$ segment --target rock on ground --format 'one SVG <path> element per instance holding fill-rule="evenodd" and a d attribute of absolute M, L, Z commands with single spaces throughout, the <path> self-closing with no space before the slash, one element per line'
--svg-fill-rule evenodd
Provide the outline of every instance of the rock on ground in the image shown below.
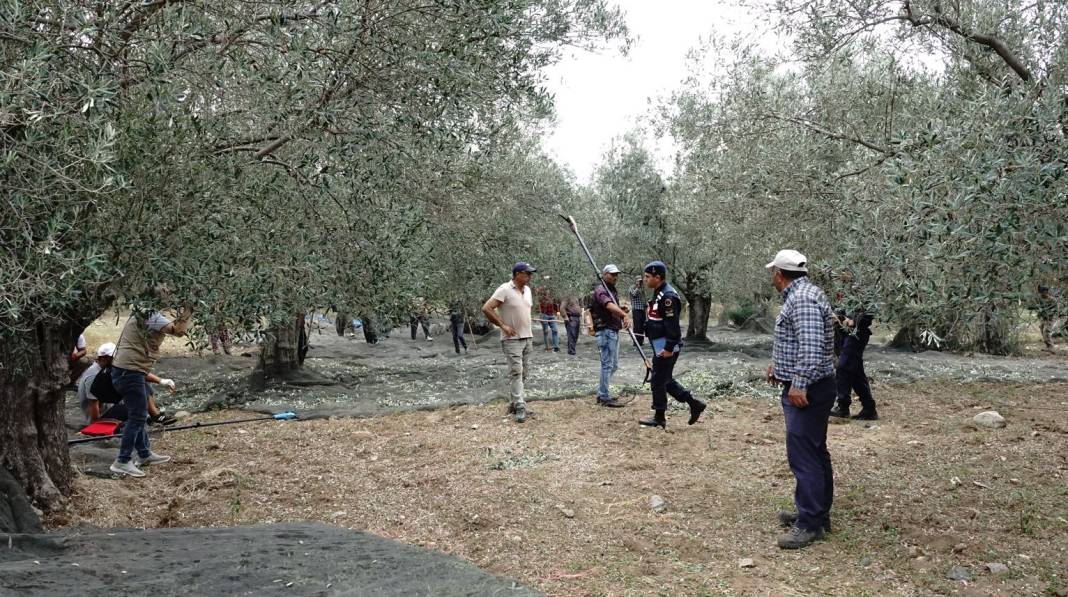
<path fill-rule="evenodd" d="M 458 558 L 388 540 L 371 534 L 318 524 L 286 524 L 224 528 L 72 531 L 62 534 L 11 535 L 11 549 L 0 549 L 0 593 L 28 596 L 77 595 L 83 596 L 232 595 L 262 595 L 266 594 L 359 596 L 364 595 L 420 595 L 453 596 L 496 595 L 523 596 L 540 595 L 507 579 L 493 576 Z"/>
<path fill-rule="evenodd" d="M 990 428 L 1002 428 L 1006 426 L 1006 420 L 997 411 L 985 411 L 979 413 L 973 417 L 973 421 L 980 426 Z"/>

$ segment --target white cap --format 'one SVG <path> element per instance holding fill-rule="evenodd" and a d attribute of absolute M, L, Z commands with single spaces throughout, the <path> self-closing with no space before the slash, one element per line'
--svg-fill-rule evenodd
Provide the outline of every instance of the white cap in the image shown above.
<path fill-rule="evenodd" d="M 614 274 L 622 272 L 615 264 L 608 264 L 603 268 L 602 273 L 605 274 Z"/>
<path fill-rule="evenodd" d="M 97 355 L 99 357 L 103 356 L 112 357 L 114 356 L 116 348 L 116 344 L 108 342 L 102 345 L 98 348 Z"/>
<path fill-rule="evenodd" d="M 781 270 L 788 271 L 807 272 L 807 258 L 801 253 L 795 250 L 785 249 L 778 252 L 772 262 L 766 265 L 767 269 L 777 268 Z"/>

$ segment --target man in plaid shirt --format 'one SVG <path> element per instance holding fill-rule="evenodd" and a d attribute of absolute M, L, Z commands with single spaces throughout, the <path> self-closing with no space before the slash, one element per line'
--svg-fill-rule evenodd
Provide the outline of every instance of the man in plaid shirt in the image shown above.
<path fill-rule="evenodd" d="M 632 329 L 636 336 L 639 345 L 644 345 L 644 327 L 646 316 L 647 303 L 645 298 L 644 289 L 645 285 L 642 277 L 639 277 L 634 286 L 630 291 L 629 295 L 632 319 Z"/>
<path fill-rule="evenodd" d="M 795 250 L 783 250 L 765 267 L 772 272 L 772 283 L 783 296 L 783 307 L 776 321 L 772 363 L 767 373 L 769 383 L 783 385 L 781 400 L 785 415 L 787 455 L 796 483 L 794 499 L 797 513 L 781 512 L 778 521 L 791 529 L 777 541 L 783 549 L 799 549 L 821 538 L 830 528 L 830 511 L 833 499 L 833 471 L 827 444 L 828 417 L 836 397 L 833 348 L 834 344 L 833 312 L 822 290 L 807 278 L 807 258 Z"/>

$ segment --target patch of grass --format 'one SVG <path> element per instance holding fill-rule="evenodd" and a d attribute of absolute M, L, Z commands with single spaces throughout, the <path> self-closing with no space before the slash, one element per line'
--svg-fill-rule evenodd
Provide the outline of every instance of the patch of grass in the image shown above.
<path fill-rule="evenodd" d="M 507 448 L 500 454 L 494 455 L 491 449 L 489 455 L 493 461 L 489 465 L 490 470 L 512 470 L 532 467 L 542 463 L 552 461 L 557 459 L 554 455 L 536 450 L 515 452 Z"/>

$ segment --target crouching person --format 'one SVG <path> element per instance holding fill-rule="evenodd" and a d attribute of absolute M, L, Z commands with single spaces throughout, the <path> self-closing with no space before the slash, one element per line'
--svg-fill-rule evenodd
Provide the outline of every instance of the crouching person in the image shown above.
<path fill-rule="evenodd" d="M 185 306 L 179 309 L 178 318 L 172 321 L 158 311 L 131 315 L 121 333 L 111 371 L 112 384 L 125 403 L 127 411 L 127 420 L 123 430 L 118 457 L 109 469 L 113 472 L 136 477 L 145 476 L 139 466 L 169 462 L 170 457 L 154 453 L 150 450 L 146 425 L 148 417 L 148 377 L 159 357 L 161 344 L 167 335 L 184 336 L 188 329 L 192 312 L 191 307 Z M 131 462 L 135 449 L 138 455 L 136 462 Z M 173 381 L 169 386 L 174 391 Z"/>
<path fill-rule="evenodd" d="M 98 348 L 96 361 L 80 376 L 77 384 L 79 403 L 88 425 L 100 419 L 110 419 L 121 423 L 127 420 L 127 410 L 121 396 L 115 391 L 110 378 L 110 371 L 116 347 L 115 343 L 105 343 Z M 147 402 L 148 422 L 163 425 L 173 424 L 177 419 L 162 413 L 149 391 Z M 174 381 L 167 379 L 162 379 L 150 373 L 146 378 L 147 382 L 163 385 L 169 388 L 174 388 Z M 108 405 L 104 411 L 102 405 Z"/>

